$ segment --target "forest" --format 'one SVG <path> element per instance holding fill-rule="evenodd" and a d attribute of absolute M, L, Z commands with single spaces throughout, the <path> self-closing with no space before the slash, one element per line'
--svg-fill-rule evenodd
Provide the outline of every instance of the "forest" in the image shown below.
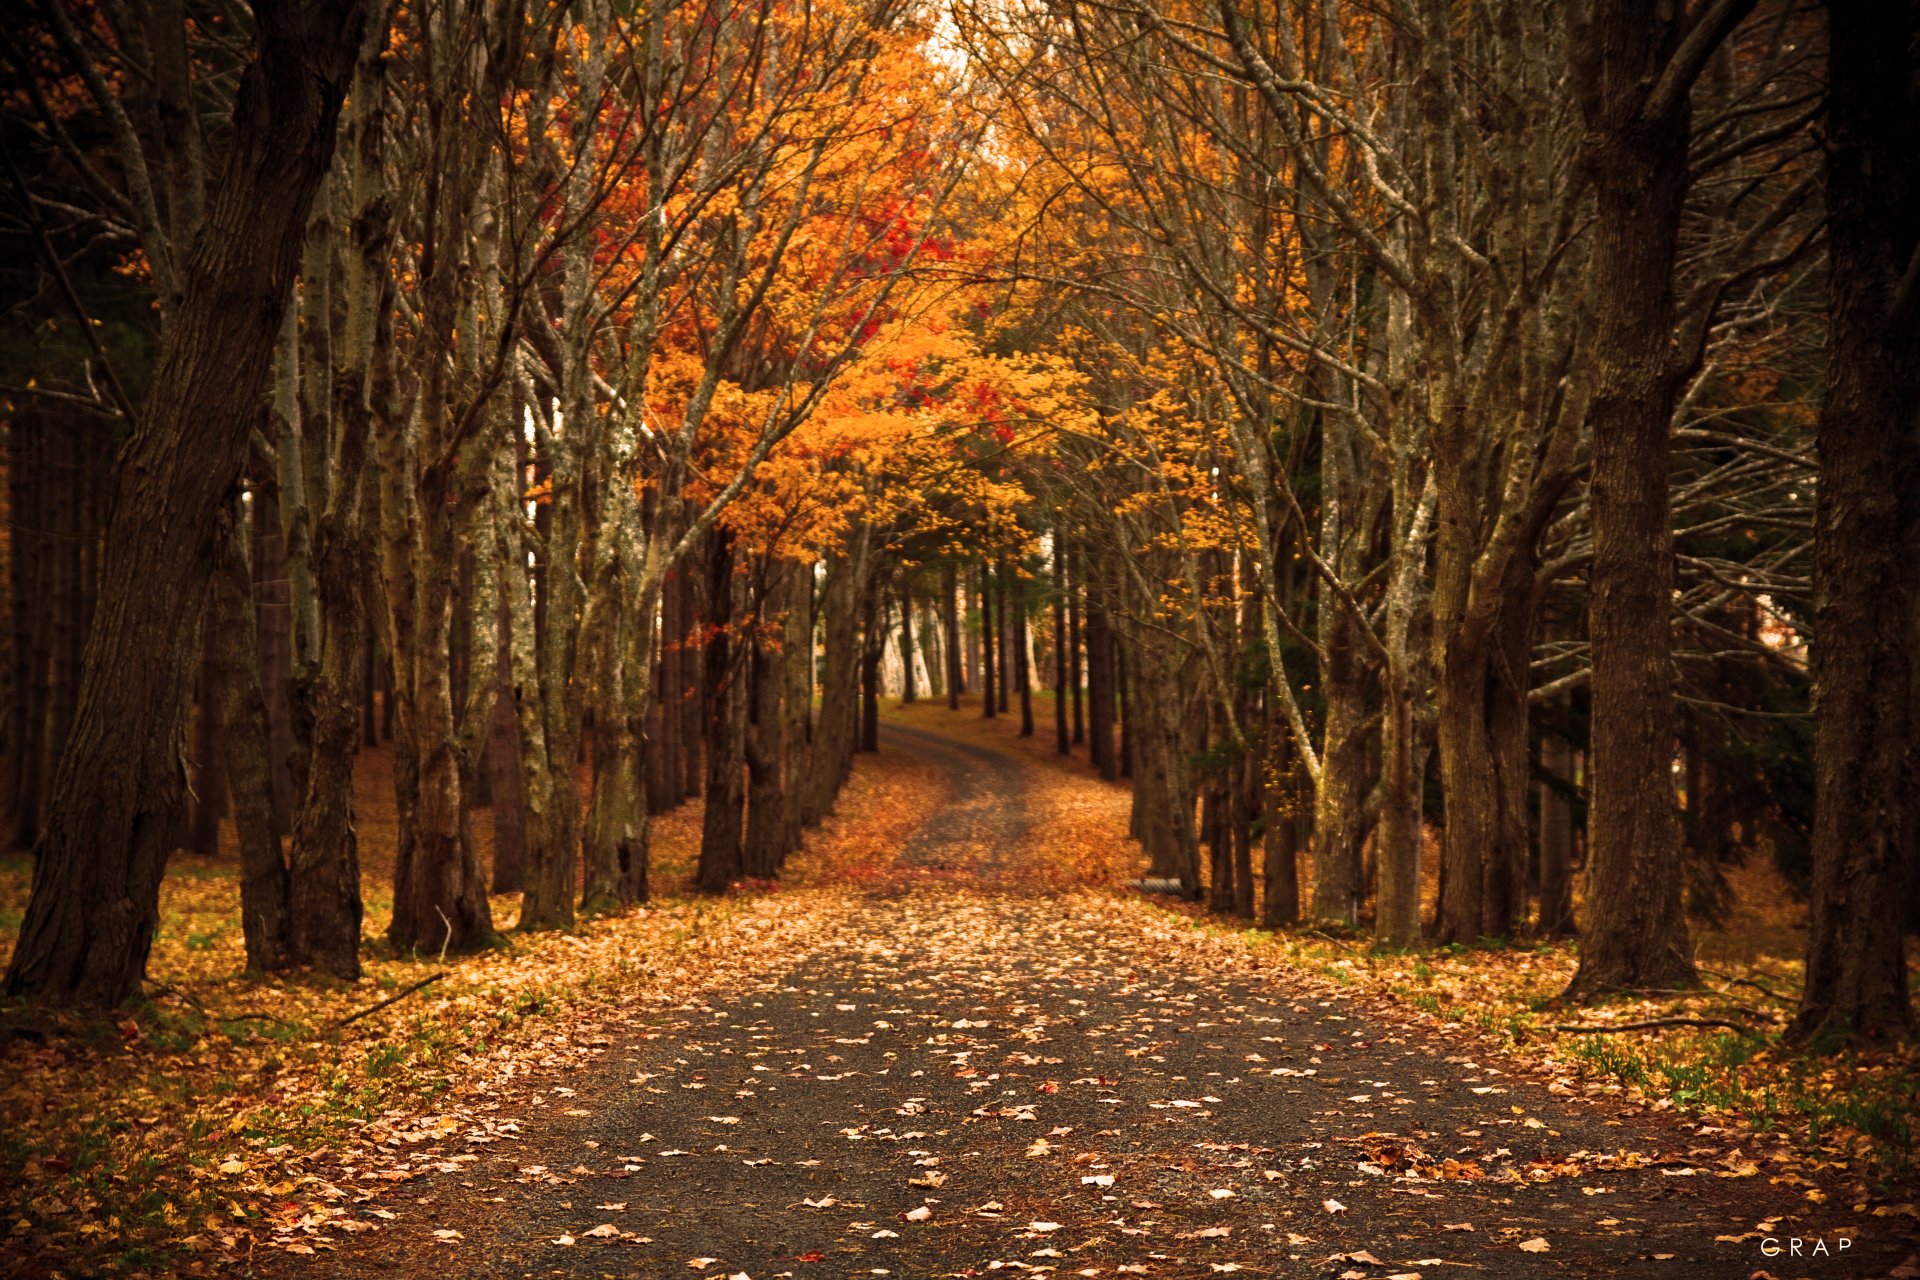
<path fill-rule="evenodd" d="M 1777 0 L 28 0 L 0 33 L 0 427 L 6 510 L 0 668 L 1 1266 L 27 1275 L 327 1272 L 792 1275 L 1068 1273 L 1408 1276 L 1464 1261 L 1493 1275 L 1733 1273 L 1845 1253 L 1826 1274 L 1917 1275 L 1915 975 L 1920 890 L 1920 7 Z"/>

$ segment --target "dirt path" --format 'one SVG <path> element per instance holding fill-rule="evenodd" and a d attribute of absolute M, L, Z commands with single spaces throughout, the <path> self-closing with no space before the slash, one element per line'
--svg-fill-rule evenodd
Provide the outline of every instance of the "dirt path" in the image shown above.
<path fill-rule="evenodd" d="M 1021 765 L 991 750 L 889 726 L 888 743 L 932 758 L 951 776 L 952 801 L 878 881 L 848 888 L 844 919 L 788 970 L 632 1027 L 591 1065 L 542 1082 L 507 1131 L 456 1138 L 418 1162 L 438 1168 L 359 1206 L 370 1227 L 349 1246 L 295 1262 L 298 1275 L 916 1277 L 1047 1271 L 1062 1275 L 1364 1277 L 1421 1276 L 1886 1276 L 1906 1254 L 1901 1240 L 1866 1233 L 1843 1253 L 1767 1257 L 1762 1234 L 1811 1241 L 1821 1229 L 1796 1191 L 1772 1185 L 1686 1130 L 1557 1096 L 1500 1062 L 1385 1024 L 1282 974 L 1234 980 L 1186 971 L 1134 908 L 1097 894 L 1035 895 L 1022 883 L 1021 861 L 1040 855 L 1025 834 Z"/>

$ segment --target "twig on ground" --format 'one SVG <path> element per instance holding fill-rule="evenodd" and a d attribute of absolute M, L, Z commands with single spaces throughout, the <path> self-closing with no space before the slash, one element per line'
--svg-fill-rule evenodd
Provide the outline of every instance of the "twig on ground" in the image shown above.
<path fill-rule="evenodd" d="M 442 946 L 439 953 L 439 962 L 444 963 L 447 949 L 451 935 L 451 922 L 442 909 L 436 904 L 435 909 L 440 916 L 445 927 Z"/>
<path fill-rule="evenodd" d="M 150 984 L 156 996 L 172 996 L 188 1004 L 211 1022 L 260 1021 L 272 1022 L 282 1026 L 292 1027 L 298 1025 L 275 1015 L 258 1012 L 240 1012 L 229 1014 L 222 1014 L 215 1012 L 190 994 L 169 985 L 155 982 Z"/>
<path fill-rule="evenodd" d="M 1798 1005 L 1800 999 L 1798 995 L 1783 995 L 1765 984 L 1751 978 L 1737 976 L 1703 968 L 1699 971 L 1709 976 L 1715 977 L 1730 984 L 1751 987 L 1761 992 L 1770 998 L 1788 1006 Z"/>
<path fill-rule="evenodd" d="M 446 971 L 441 971 L 408 987 L 392 996 L 354 1014 L 336 1021 L 330 1025 L 330 1029 L 337 1029 L 358 1021 L 390 1006 L 447 976 Z"/>
<path fill-rule="evenodd" d="M 1724 1019 L 1708 1018 L 1672 1017 L 1618 1024 L 1594 1025 L 1556 1024 L 1551 1029 L 1557 1032 L 1580 1034 L 1611 1033 L 1674 1027 L 1717 1027 L 1730 1029 L 1749 1035 L 1759 1034 L 1755 1029 L 1744 1024 Z"/>

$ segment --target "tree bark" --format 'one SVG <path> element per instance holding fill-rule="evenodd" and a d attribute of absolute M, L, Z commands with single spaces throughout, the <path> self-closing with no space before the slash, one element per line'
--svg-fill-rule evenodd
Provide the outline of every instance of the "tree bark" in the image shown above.
<path fill-rule="evenodd" d="M 942 613 L 944 636 L 947 705 L 950 710 L 958 710 L 965 683 L 964 678 L 958 599 L 959 588 L 955 566 L 948 564 L 942 570 Z"/>
<path fill-rule="evenodd" d="M 722 892 L 742 875 L 743 865 L 744 770 L 747 727 L 748 662 L 742 660 L 748 640 L 738 632 L 745 615 L 745 575 L 736 570 L 733 540 L 723 533 L 712 538 L 708 582 L 708 638 L 705 655 L 706 701 L 708 712 L 706 798 L 696 884 L 704 892 Z"/>
<path fill-rule="evenodd" d="M 203 652 L 193 713 L 193 742 L 187 820 L 180 847 L 190 852 L 210 856 L 219 853 L 219 826 L 226 813 L 227 785 L 222 709 L 223 695 L 217 651 L 218 639 L 209 631 L 203 639 Z M 57 642 L 53 684 L 54 704 L 59 707 L 64 697 L 65 674 L 60 667 Z M 56 643 L 61 635 L 56 621 Z M 52 610 L 58 618 L 59 608 Z"/>
<path fill-rule="evenodd" d="M 1750 5 L 1739 0 L 1704 10 L 1652 9 L 1636 0 L 1597 0 L 1575 43 L 1575 80 L 1587 126 L 1584 157 L 1597 192 L 1592 271 L 1596 296 L 1591 486 L 1592 802 L 1589 819 L 1588 925 L 1569 996 L 1588 1001 L 1615 989 L 1680 989 L 1698 984 L 1681 897 L 1681 850 L 1671 771 L 1675 752 L 1671 619 L 1674 567 L 1669 492 L 1669 426 L 1684 369 L 1674 349 L 1675 271 L 1681 215 L 1688 183 L 1689 89 L 1706 57 L 1688 60 L 1703 38 L 1710 49 Z"/>
<path fill-rule="evenodd" d="M 1065 539 L 1056 527 L 1053 537 L 1053 574 L 1054 580 L 1053 627 L 1054 677 L 1054 716 L 1057 754 L 1066 755 L 1072 753 L 1068 717 L 1068 677 L 1066 612 Z"/>
<path fill-rule="evenodd" d="M 1032 679 L 1027 611 L 1023 584 L 1007 562 L 1003 561 L 1004 577 L 1013 584 L 1010 601 L 1012 614 L 1007 628 L 1015 653 L 1015 677 L 1021 715 L 1020 737 L 1033 737 L 1036 730 L 1032 704 Z M 1007 608 L 1008 598 L 1003 596 L 1003 609 Z"/>
<path fill-rule="evenodd" d="M 902 703 L 913 704 L 917 699 L 913 624 L 912 619 L 912 596 L 909 582 L 903 570 L 899 591 L 899 603 L 901 622 L 900 649 L 903 666 Z"/>
<path fill-rule="evenodd" d="M 1549 731 L 1542 740 L 1542 770 L 1545 775 L 1540 785 L 1540 896 L 1537 932 L 1547 938 L 1563 938 L 1575 932 L 1572 905 L 1572 855 L 1573 829 L 1571 807 L 1566 789 L 1572 786 L 1573 751 L 1563 735 Z"/>
<path fill-rule="evenodd" d="M 1365 694 L 1366 674 L 1357 651 L 1361 643 L 1355 621 L 1336 601 L 1322 599 L 1321 608 L 1334 614 L 1325 621 L 1327 660 L 1321 673 L 1326 706 L 1321 756 L 1322 778 L 1316 799 L 1312 861 L 1315 875 L 1309 913 L 1315 921 L 1350 924 L 1356 921 L 1363 888 L 1361 859 L 1368 764 Z"/>
<path fill-rule="evenodd" d="M 1084 549 L 1070 556 L 1070 566 L 1067 573 L 1067 647 L 1069 658 L 1067 681 L 1072 703 L 1072 744 L 1079 745 L 1085 741 L 1085 719 L 1083 699 L 1082 621 L 1084 594 L 1081 578 L 1084 572 Z"/>
<path fill-rule="evenodd" d="M 224 694 L 225 746 L 241 870 L 242 921 L 247 970 L 262 973 L 285 969 L 292 963 L 290 879 L 273 806 L 270 733 L 265 697 L 260 684 L 252 574 L 247 556 L 245 523 L 236 504 L 231 516 L 232 528 L 213 582 L 209 619 L 215 671 Z"/>
<path fill-rule="evenodd" d="M 7 743 L 9 774 L 8 802 L 13 843 L 30 849 L 37 837 L 43 746 L 40 722 L 34 715 L 35 654 L 34 633 L 38 612 L 23 605 L 37 596 L 42 522 L 38 509 L 43 487 L 38 455 L 41 427 L 34 413 L 22 411 L 9 422 L 7 448 L 9 540 L 8 555 L 10 613 L 9 692 Z"/>
<path fill-rule="evenodd" d="M 799 575 L 798 566 L 776 561 L 767 567 L 760 601 L 756 607 L 751 643 L 751 683 L 746 760 L 748 771 L 747 826 L 743 857 L 745 875 L 764 879 L 775 876 L 786 853 L 787 814 L 786 763 L 789 747 L 784 701 L 787 684 L 786 662 L 799 660 L 799 655 L 787 653 L 785 645 L 787 614 L 795 608 L 794 587 Z"/>
<path fill-rule="evenodd" d="M 988 719 L 995 718 L 997 709 L 995 657 L 996 637 L 992 591 L 984 565 L 979 573 L 981 609 L 980 639 L 981 651 L 981 685 L 983 693 L 982 716 Z"/>
<path fill-rule="evenodd" d="M 878 731 L 879 672 L 884 651 L 887 627 L 886 606 L 878 586 L 867 591 L 863 601 L 863 613 L 860 691 L 860 722 L 859 749 L 866 753 L 875 753 L 879 750 Z"/>
<path fill-rule="evenodd" d="M 858 735 L 861 648 L 859 636 L 860 600 L 864 593 L 870 532 L 864 525 L 849 540 L 849 546 L 829 558 L 822 604 L 825 649 L 819 724 L 810 756 L 805 813 L 805 825 L 815 825 L 833 810 L 836 797 L 849 772 Z"/>
<path fill-rule="evenodd" d="M 157 921 L 159 885 L 182 789 L 180 736 L 211 579 L 219 512 L 238 481 L 301 248 L 308 210 L 332 157 L 338 113 L 366 21 L 365 0 L 314 0 L 257 9 L 256 55 L 240 79 L 228 155 L 204 226 L 185 262 L 180 306 L 164 338 L 139 424 L 123 453 L 95 623 L 86 653 L 73 733 L 56 775 L 45 832 L 37 848 L 32 895 L 5 981 L 7 995 L 108 1006 L 134 992 L 142 978 Z"/>
<path fill-rule="evenodd" d="M 1120 776 L 1114 738 L 1116 679 L 1113 660 L 1114 643 L 1108 613 L 1100 601 L 1088 599 L 1086 622 L 1088 713 L 1088 738 L 1092 763 L 1103 779 L 1114 782 Z"/>
<path fill-rule="evenodd" d="M 1829 4 L 1830 37 L 1826 164 L 1830 327 L 1826 396 L 1815 431 L 1821 469 L 1816 498 L 1814 675 L 1816 797 L 1812 915 L 1803 999 L 1788 1033 L 1799 1040 L 1826 1033 L 1878 1040 L 1904 1035 L 1913 1028 L 1903 937 L 1905 904 L 1920 886 L 1908 882 L 1920 831 L 1916 656 L 1920 649 L 1920 402 L 1920 300 L 1913 297 L 1920 225 L 1920 180 L 1913 168 L 1919 142 L 1920 84 L 1911 61 L 1918 31 L 1913 5 Z"/>
<path fill-rule="evenodd" d="M 1298 786 L 1292 748 L 1281 717 L 1270 707 L 1268 715 L 1268 738 L 1272 744 L 1264 798 L 1262 926 L 1273 930 L 1297 923 L 1300 905 L 1297 866 L 1298 832 Z"/>

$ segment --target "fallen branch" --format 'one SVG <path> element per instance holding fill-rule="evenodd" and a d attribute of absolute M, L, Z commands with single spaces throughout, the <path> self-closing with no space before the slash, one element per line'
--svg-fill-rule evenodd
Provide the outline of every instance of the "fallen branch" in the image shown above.
<path fill-rule="evenodd" d="M 150 983 L 155 996 L 172 996 L 189 1005 L 211 1022 L 256 1021 L 272 1022 L 282 1026 L 293 1027 L 297 1024 L 271 1014 L 251 1012 L 241 1012 L 230 1014 L 219 1014 L 188 993 L 162 983 Z"/>
<path fill-rule="evenodd" d="M 367 1017 L 386 1008 L 436 982 L 447 976 L 446 971 L 434 974 L 408 987 L 392 996 L 358 1012 L 330 1024 L 330 1029 L 338 1029 Z"/>
<path fill-rule="evenodd" d="M 1582 1034 L 1623 1032 L 1671 1027 L 1714 1027 L 1731 1029 L 1747 1035 L 1759 1034 L 1755 1029 L 1744 1024 L 1724 1019 L 1681 1017 L 1673 1017 L 1619 1024 L 1595 1025 L 1560 1024 L 1552 1027 L 1555 1032 Z"/>
<path fill-rule="evenodd" d="M 1799 1004 L 1799 995 L 1784 995 L 1768 986 L 1752 978 L 1737 976 L 1703 968 L 1700 972 L 1718 978 L 1730 984 L 1751 987 L 1784 1005 L 1793 1006 Z"/>

